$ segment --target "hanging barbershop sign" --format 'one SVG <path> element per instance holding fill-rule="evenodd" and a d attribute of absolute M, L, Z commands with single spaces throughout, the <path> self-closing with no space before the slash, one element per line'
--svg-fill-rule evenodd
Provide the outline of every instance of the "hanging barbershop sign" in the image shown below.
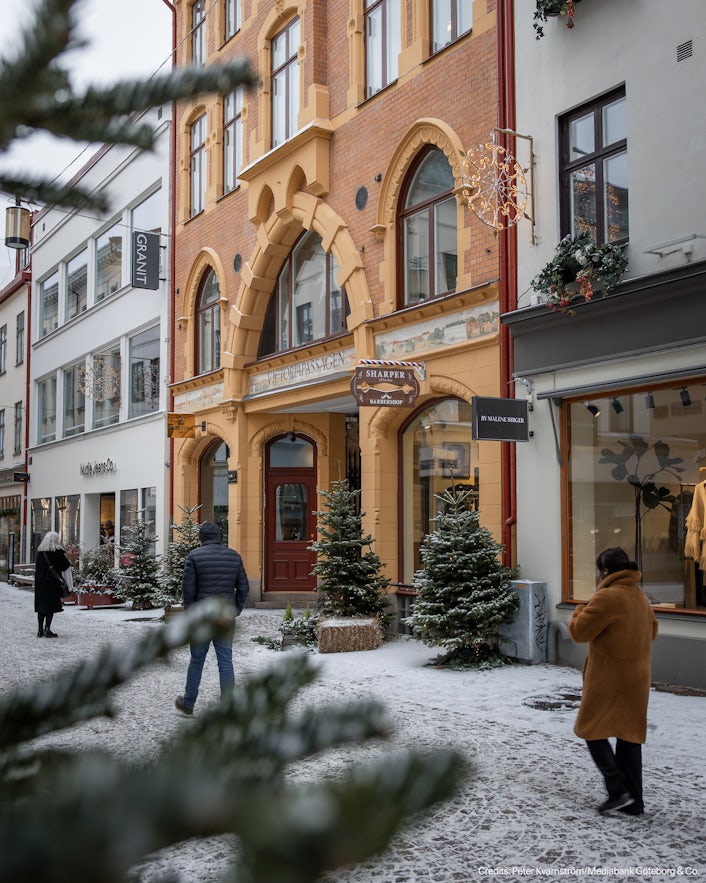
<path fill-rule="evenodd" d="M 132 239 L 132 286 L 136 288 L 155 290 L 159 289 L 160 239 L 159 234 L 134 231 Z"/>
<path fill-rule="evenodd" d="M 167 434 L 169 438 L 191 438 L 195 437 L 195 414 L 170 412 L 167 416 Z"/>
<path fill-rule="evenodd" d="M 472 397 L 472 435 L 475 440 L 486 440 L 516 442 L 529 442 L 528 403 L 526 399 L 515 399 Z"/>
<path fill-rule="evenodd" d="M 351 390 L 358 406 L 391 407 L 413 407 L 420 390 L 417 374 L 418 369 L 413 363 L 389 362 L 371 360 L 367 363 L 356 366 L 351 382 Z"/>

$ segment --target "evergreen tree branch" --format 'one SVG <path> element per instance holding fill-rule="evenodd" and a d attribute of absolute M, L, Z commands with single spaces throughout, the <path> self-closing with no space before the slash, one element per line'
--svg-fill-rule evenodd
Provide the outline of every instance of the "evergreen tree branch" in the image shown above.
<path fill-rule="evenodd" d="M 43 202 L 68 208 L 82 209 L 87 208 L 94 209 L 102 212 L 108 209 L 109 204 L 106 192 L 90 192 L 79 186 L 59 183 L 48 179 L 27 177 L 12 175 L 7 175 L 0 172 L 0 192 L 18 196 L 23 200 L 30 203 L 36 203 Z"/>

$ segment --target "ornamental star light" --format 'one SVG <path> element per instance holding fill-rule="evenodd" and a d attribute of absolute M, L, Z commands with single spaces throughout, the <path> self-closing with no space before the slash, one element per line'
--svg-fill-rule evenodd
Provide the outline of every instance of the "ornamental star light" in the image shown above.
<path fill-rule="evenodd" d="M 467 205 L 482 222 L 498 231 L 515 225 L 523 218 L 531 219 L 527 212 L 528 192 L 527 181 L 524 171 L 514 156 L 504 147 L 497 143 L 494 131 L 491 141 L 469 150 L 463 162 L 463 198 Z"/>

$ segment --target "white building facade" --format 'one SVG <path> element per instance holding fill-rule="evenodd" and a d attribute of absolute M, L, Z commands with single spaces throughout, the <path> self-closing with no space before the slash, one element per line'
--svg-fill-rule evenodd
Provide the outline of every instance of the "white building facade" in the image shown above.
<path fill-rule="evenodd" d="M 77 544 L 85 551 L 104 541 L 119 541 L 122 529 L 140 517 L 154 525 L 157 554 L 164 550 L 169 508 L 169 449 L 166 430 L 170 263 L 170 122 L 166 113 L 153 110 L 147 119 L 159 128 L 158 144 L 151 154 L 116 145 L 100 149 L 74 180 L 88 191 L 107 193 L 111 209 L 103 216 L 93 210 L 66 211 L 49 207 L 34 222 L 29 475 L 29 496 L 27 560 L 34 560 L 35 550 L 46 530 L 56 529 L 65 544 Z"/>
<path fill-rule="evenodd" d="M 517 446 L 517 559 L 522 579 L 547 582 L 551 621 L 549 654 L 563 663 L 580 664 L 585 651 L 570 642 L 565 627 L 576 604 L 589 598 L 596 588 L 595 557 L 605 548 L 622 546 L 643 571 L 643 587 L 654 606 L 661 631 L 653 654 L 653 679 L 706 688 L 706 587 L 699 563 L 685 554 L 685 520 L 706 478 L 706 231 L 703 145 L 706 141 L 706 119 L 700 110 L 706 79 L 706 22 L 700 0 L 683 0 L 677 7 L 654 0 L 631 4 L 600 0 L 576 2 L 573 30 L 563 15 L 549 20 L 539 41 L 532 28 L 531 13 L 515 3 L 516 130 L 534 138 L 534 244 L 530 222 L 523 220 L 517 230 L 517 309 L 502 316 L 511 333 L 517 398 L 530 398 L 531 440 Z M 597 241 L 620 245 L 629 259 L 628 271 L 612 295 L 572 303 L 573 315 L 550 310 L 531 289 L 531 280 L 551 259 L 562 236 L 588 229 Z M 520 160 L 526 142 L 517 141 Z"/>

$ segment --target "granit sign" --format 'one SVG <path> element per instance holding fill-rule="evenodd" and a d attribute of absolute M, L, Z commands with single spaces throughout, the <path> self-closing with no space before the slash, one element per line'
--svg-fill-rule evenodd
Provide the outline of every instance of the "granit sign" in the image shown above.
<path fill-rule="evenodd" d="M 419 385 L 414 368 L 388 365 L 363 365 L 355 367 L 355 372 L 351 381 L 351 389 L 356 402 L 360 406 L 412 407 L 419 393 Z"/>

